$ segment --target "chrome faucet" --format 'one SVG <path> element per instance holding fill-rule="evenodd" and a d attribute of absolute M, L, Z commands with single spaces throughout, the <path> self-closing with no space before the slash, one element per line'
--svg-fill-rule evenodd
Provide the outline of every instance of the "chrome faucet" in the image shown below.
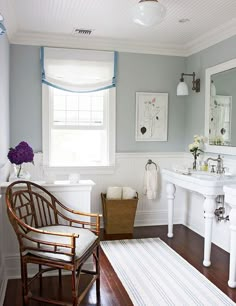
<path fill-rule="evenodd" d="M 223 160 L 221 156 L 219 154 L 217 158 L 212 158 L 210 157 L 206 159 L 207 164 L 210 161 L 208 160 L 216 161 L 217 163 L 216 168 L 216 172 L 217 174 L 221 174 L 224 173 Z"/>

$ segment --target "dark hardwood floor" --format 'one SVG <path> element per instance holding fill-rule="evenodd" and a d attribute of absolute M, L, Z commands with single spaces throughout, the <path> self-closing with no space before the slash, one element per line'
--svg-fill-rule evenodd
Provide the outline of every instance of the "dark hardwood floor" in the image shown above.
<path fill-rule="evenodd" d="M 137 238 L 159 237 L 204 275 L 234 301 L 236 302 L 236 289 L 232 289 L 227 286 L 229 261 L 229 254 L 213 244 L 212 249 L 212 266 L 208 268 L 202 266 L 203 256 L 203 238 L 194 232 L 182 225 L 174 225 L 174 236 L 171 240 L 167 236 L 167 226 L 161 226 L 143 227 L 135 228 L 133 238 Z M 93 286 L 81 305 L 125 306 L 132 305 L 130 299 L 103 252 L 101 250 L 101 298 L 100 303 L 97 303 L 96 296 L 95 286 Z M 63 276 L 63 288 L 59 288 L 57 277 L 48 277 L 44 279 L 43 295 L 53 297 L 61 297 L 69 302 L 70 284 L 70 280 L 68 276 Z M 22 306 L 21 293 L 21 287 L 20 280 L 9 280 L 6 292 L 4 306 Z M 103 240 L 124 239 L 133 237 L 130 235 L 104 235 L 102 232 L 101 239 Z M 42 306 L 47 304 L 31 302 L 31 306 Z M 31 289 L 37 291 L 39 287 L 37 284 Z M 86 283 L 86 279 L 82 279 L 82 283 Z"/>

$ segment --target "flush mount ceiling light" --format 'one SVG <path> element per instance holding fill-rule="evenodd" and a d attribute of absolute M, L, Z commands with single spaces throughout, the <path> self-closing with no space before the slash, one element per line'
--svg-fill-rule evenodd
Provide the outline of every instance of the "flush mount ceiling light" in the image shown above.
<path fill-rule="evenodd" d="M 152 26 L 161 22 L 164 18 L 166 14 L 166 8 L 156 0 L 140 0 L 133 8 L 133 21 L 137 24 L 148 27 Z"/>
<path fill-rule="evenodd" d="M 180 81 L 177 87 L 177 96 L 184 96 L 189 94 L 188 90 L 188 86 L 187 85 L 184 81 L 184 80 L 183 76 L 191 76 L 193 77 L 192 86 L 192 90 L 198 92 L 200 92 L 200 79 L 195 79 L 195 72 L 191 73 L 193 74 L 188 74 L 182 73 L 181 76 Z"/>

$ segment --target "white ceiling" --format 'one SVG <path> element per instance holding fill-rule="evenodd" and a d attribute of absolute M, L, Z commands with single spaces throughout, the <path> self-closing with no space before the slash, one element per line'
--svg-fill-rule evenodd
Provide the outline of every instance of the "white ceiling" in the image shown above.
<path fill-rule="evenodd" d="M 152 28 L 146 28 L 132 23 L 131 9 L 139 0 L 15 0 L 0 0 L 0 13 L 4 16 L 9 38 L 12 43 L 22 43 L 38 45 L 73 46 L 95 48 L 114 49 L 120 51 L 126 51 L 182 55 L 189 55 L 236 34 L 236 0 L 159 0 L 167 9 L 166 17 L 162 23 Z M 74 28 L 94 29 L 93 33 L 88 37 L 72 35 Z M 181 18 L 187 18 L 191 21 L 185 23 L 178 23 Z"/>

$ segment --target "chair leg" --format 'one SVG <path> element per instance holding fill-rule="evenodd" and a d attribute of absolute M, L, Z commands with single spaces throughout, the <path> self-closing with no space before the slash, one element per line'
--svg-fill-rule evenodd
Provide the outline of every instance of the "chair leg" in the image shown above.
<path fill-rule="evenodd" d="M 62 276 L 61 269 L 59 269 L 59 284 L 61 287 L 62 283 Z"/>
<path fill-rule="evenodd" d="M 42 293 L 42 273 L 39 277 L 40 287 L 40 293 Z M 39 264 L 39 273 L 41 270 L 42 266 L 43 265 Z"/>
<path fill-rule="evenodd" d="M 23 303 L 24 306 L 28 306 L 29 304 L 28 286 L 28 282 L 27 267 L 27 262 L 26 264 L 22 258 L 21 261 L 21 267 L 22 287 Z"/>
<path fill-rule="evenodd" d="M 72 271 L 72 304 L 73 306 L 77 306 L 78 304 L 78 296 L 77 292 L 76 279 L 76 271 Z"/>
<path fill-rule="evenodd" d="M 96 292 L 97 300 L 100 301 L 100 258 L 99 260 L 100 256 L 100 250 L 99 245 L 96 250 L 96 257 L 95 261 L 96 265 L 96 273 L 98 277 L 96 281 Z"/>

